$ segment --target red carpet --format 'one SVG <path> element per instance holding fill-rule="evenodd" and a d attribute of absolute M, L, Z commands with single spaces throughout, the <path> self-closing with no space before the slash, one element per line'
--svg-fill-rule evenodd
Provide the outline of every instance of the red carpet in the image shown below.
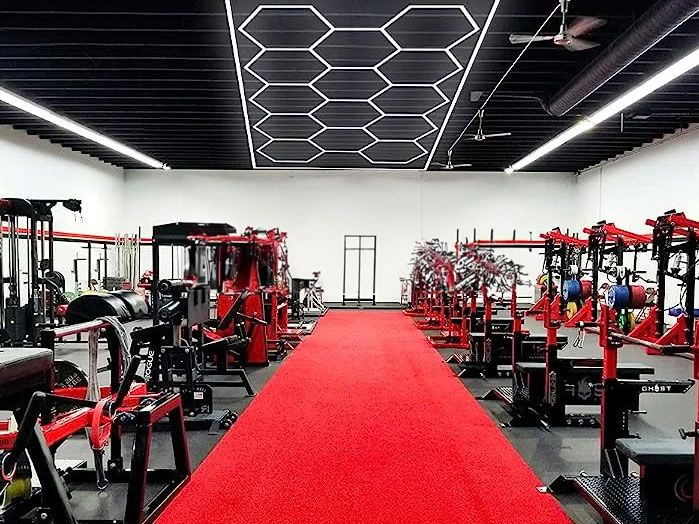
<path fill-rule="evenodd" d="M 293 352 L 246 411 L 198 469 L 191 482 L 156 522 L 160 524 L 190 523 L 223 524 L 368 523 L 372 524 L 511 523 L 571 523 L 553 497 L 535 491 L 540 482 L 500 431 L 407 317 L 400 312 L 330 311 L 311 336 Z"/>

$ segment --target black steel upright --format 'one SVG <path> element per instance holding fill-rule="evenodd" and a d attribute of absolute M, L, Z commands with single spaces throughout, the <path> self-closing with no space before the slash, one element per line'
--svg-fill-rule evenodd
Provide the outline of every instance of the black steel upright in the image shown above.
<path fill-rule="evenodd" d="M 345 305 L 349 302 L 358 304 L 369 303 L 376 306 L 376 246 L 377 239 L 376 235 L 344 235 L 344 242 L 343 265 L 343 283 L 342 304 Z M 371 251 L 373 259 L 372 270 L 372 294 L 371 298 L 362 297 L 361 285 L 362 251 Z M 348 251 L 358 251 L 358 265 L 357 294 L 355 298 L 347 298 L 347 259 Z M 358 239 L 358 247 L 348 247 L 347 242 L 348 238 L 354 238 Z M 362 247 L 362 239 L 372 239 L 371 247 Z"/>

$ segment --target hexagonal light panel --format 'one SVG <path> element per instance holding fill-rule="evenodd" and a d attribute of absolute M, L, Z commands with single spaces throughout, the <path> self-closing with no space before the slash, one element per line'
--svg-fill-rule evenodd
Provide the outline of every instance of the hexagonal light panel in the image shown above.
<path fill-rule="evenodd" d="M 446 50 L 456 45 L 478 31 L 478 25 L 464 6 L 436 6 L 430 10 L 419 6 L 412 6 L 383 27 L 395 42 L 403 49 L 439 49 Z"/>
<path fill-rule="evenodd" d="M 309 86 L 305 85 L 266 85 L 248 100 L 264 111 L 273 114 L 308 114 L 326 100 L 315 90 Z"/>
<path fill-rule="evenodd" d="M 308 48 L 329 31 L 331 27 L 324 18 L 318 15 L 316 10 L 309 7 L 300 6 L 289 8 L 269 6 L 260 6 L 254 16 L 249 18 L 239 29 L 247 38 L 255 42 L 258 47 L 271 48 Z M 299 31 L 289 31 L 294 27 L 303 28 Z"/>
<path fill-rule="evenodd" d="M 328 102 L 313 112 L 313 116 L 323 123 L 326 127 L 345 128 L 360 128 L 369 124 L 382 115 L 370 104 L 366 101 L 360 100 L 358 101 L 332 101 Z"/>
<path fill-rule="evenodd" d="M 308 163 L 322 154 L 322 150 L 308 140 L 270 140 L 258 149 L 258 153 L 275 163 Z"/>
<path fill-rule="evenodd" d="M 448 51 L 434 50 L 420 51 L 402 50 L 383 63 L 379 69 L 392 84 L 400 85 L 400 84 L 433 86 L 438 84 L 459 71 L 462 66 L 451 57 Z"/>
<path fill-rule="evenodd" d="M 449 99 L 439 90 L 433 86 L 392 86 L 375 95 L 371 100 L 382 112 L 389 114 L 411 114 L 420 115 L 427 114 L 449 103 Z"/>
<path fill-rule="evenodd" d="M 367 100 L 388 86 L 383 77 L 372 68 L 360 69 L 353 68 L 349 69 L 336 68 L 332 68 L 314 81 L 313 86 L 325 95 L 328 99 L 333 100 L 351 99 L 354 100 Z"/>
<path fill-rule="evenodd" d="M 268 115 L 254 126 L 257 130 L 261 132 L 271 139 L 292 139 L 309 138 L 314 135 L 324 127 L 314 119 L 306 115 Z"/>
<path fill-rule="evenodd" d="M 368 131 L 379 140 L 418 140 L 437 130 L 436 126 L 426 118 L 421 116 L 410 116 L 406 115 L 396 116 L 388 115 L 380 118 L 367 127 Z"/>
<path fill-rule="evenodd" d="M 224 0 L 227 14 L 253 167 L 272 166 L 365 167 L 373 164 L 385 166 L 428 167 L 501 0 L 464 0 L 462 5 L 409 5 L 384 19 L 379 27 L 349 26 L 356 15 L 354 3 L 340 3 L 327 15 L 312 5 L 257 5 L 255 0 L 235 0 L 235 14 L 231 0 Z"/>
<path fill-rule="evenodd" d="M 285 49 L 278 49 L 260 53 L 246 65 L 245 69 L 256 77 L 262 82 L 269 84 L 293 84 L 308 85 L 328 68 L 313 53 L 307 50 Z"/>
<path fill-rule="evenodd" d="M 380 29 L 372 30 L 360 30 L 348 28 L 334 30 L 321 39 L 314 46 L 315 51 L 333 67 L 372 67 L 383 60 L 395 53 L 397 49 Z M 357 50 L 363 50 L 359 54 Z"/>
<path fill-rule="evenodd" d="M 346 129 L 328 128 L 315 136 L 312 140 L 317 146 L 326 151 L 343 152 L 358 152 L 376 140 L 372 137 L 361 128 L 355 129 Z"/>
<path fill-rule="evenodd" d="M 374 143 L 360 152 L 364 156 L 372 162 L 378 164 L 407 164 L 427 154 L 427 151 L 416 142 L 408 140 L 406 141 L 389 141 L 385 140 Z"/>

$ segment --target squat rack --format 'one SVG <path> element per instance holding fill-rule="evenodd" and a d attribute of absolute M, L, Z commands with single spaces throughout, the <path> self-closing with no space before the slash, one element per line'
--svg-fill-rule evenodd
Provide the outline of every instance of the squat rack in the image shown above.
<path fill-rule="evenodd" d="M 344 235 L 344 242 L 343 267 L 343 294 L 342 305 L 344 306 L 347 301 L 355 302 L 359 305 L 363 302 L 371 302 L 372 305 L 376 305 L 376 243 L 377 239 L 376 235 Z M 347 251 L 358 251 L 358 267 L 357 294 L 357 298 L 346 298 L 346 291 Z M 361 287 L 361 267 L 362 251 L 373 251 L 372 295 L 372 298 L 362 298 Z M 358 247 L 347 247 L 347 238 L 358 238 Z M 362 247 L 362 238 L 367 239 L 373 239 L 373 247 Z"/>
<path fill-rule="evenodd" d="M 45 301 L 47 286 L 53 290 L 60 287 L 60 283 L 55 281 L 54 264 L 54 238 L 52 209 L 60 203 L 67 209 L 74 212 L 81 212 L 81 201 L 76 199 L 52 200 L 9 198 L 1 198 L 0 203 L 0 327 L 12 344 L 21 344 L 28 338 L 34 343 L 38 341 L 38 322 L 55 321 L 55 311 L 50 308 L 48 320 Z M 23 307 L 21 300 L 20 237 L 27 240 L 28 277 L 27 282 L 27 302 Z M 4 275 L 3 253 L 4 237 L 6 232 L 8 236 L 9 276 Z M 21 218 L 25 218 L 26 228 L 19 228 Z M 7 285 L 9 294 L 5 297 L 5 285 Z"/>

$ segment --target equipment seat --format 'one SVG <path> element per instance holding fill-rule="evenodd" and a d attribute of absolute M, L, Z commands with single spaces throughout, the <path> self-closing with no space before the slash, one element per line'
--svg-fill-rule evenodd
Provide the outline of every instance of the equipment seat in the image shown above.
<path fill-rule="evenodd" d="M 640 465 L 665 465 L 692 466 L 694 458 L 694 443 L 693 439 L 666 438 L 657 440 L 631 439 L 618 439 L 616 442 L 616 449 L 632 461 Z"/>
<path fill-rule="evenodd" d="M 522 341 L 523 344 L 546 344 L 547 340 L 547 335 L 530 335 L 525 338 Z M 560 347 L 568 343 L 568 336 L 557 336 L 556 339 L 557 344 Z"/>
<path fill-rule="evenodd" d="M 53 353 L 50 349 L 38 348 L 11 348 L 0 348 L 0 409 L 11 409 L 14 404 L 14 399 L 29 396 L 36 390 L 49 391 L 52 385 L 53 369 Z"/>
<path fill-rule="evenodd" d="M 602 359 L 592 359 L 581 357 L 566 358 L 561 357 L 557 360 L 566 362 L 575 361 L 585 362 L 585 365 L 577 366 L 573 365 L 573 370 L 582 373 L 598 371 L 601 372 L 602 364 Z M 618 363 L 619 376 L 632 376 L 648 374 L 654 374 L 654 368 L 640 364 L 632 363 Z M 534 374 L 544 372 L 546 368 L 546 362 L 518 362 L 516 365 L 518 371 Z M 591 360 L 599 360 L 599 366 L 589 364 Z"/>

